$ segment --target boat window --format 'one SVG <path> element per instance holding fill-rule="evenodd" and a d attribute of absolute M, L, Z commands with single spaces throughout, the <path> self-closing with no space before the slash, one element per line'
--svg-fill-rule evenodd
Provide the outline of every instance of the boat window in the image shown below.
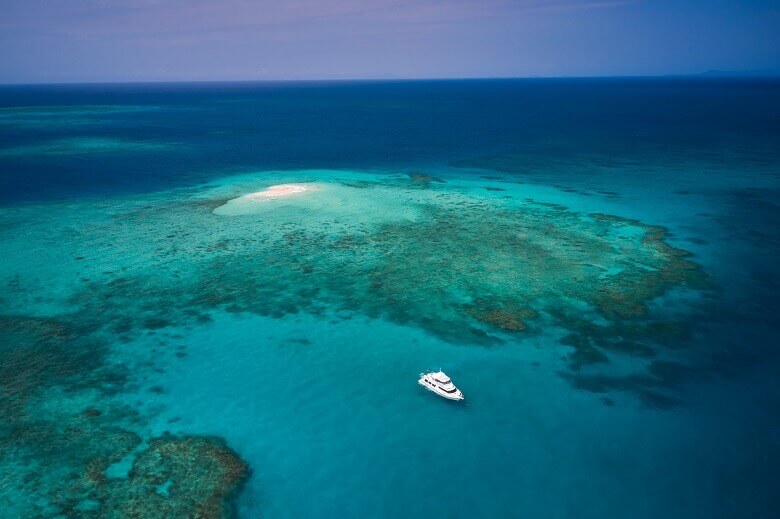
<path fill-rule="evenodd" d="M 457 391 L 458 390 L 454 387 L 451 389 L 447 389 L 442 387 L 441 389 L 446 392 L 449 393 L 453 393 Z"/>

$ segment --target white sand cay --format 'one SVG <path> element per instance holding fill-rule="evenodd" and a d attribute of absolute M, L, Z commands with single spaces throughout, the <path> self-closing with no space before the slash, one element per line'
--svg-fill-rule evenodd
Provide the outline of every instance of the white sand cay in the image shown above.
<path fill-rule="evenodd" d="M 296 198 L 301 195 L 317 190 L 318 186 L 314 184 L 281 184 L 271 186 L 263 190 L 247 194 L 231 200 L 212 211 L 216 214 L 232 216 L 256 213 L 266 207 L 271 208 L 265 204 L 278 199 L 287 198 Z"/>
<path fill-rule="evenodd" d="M 244 198 L 255 200 L 269 199 L 294 195 L 303 193 L 317 188 L 316 186 L 304 184 L 281 184 L 269 187 L 261 191 L 245 195 Z"/>

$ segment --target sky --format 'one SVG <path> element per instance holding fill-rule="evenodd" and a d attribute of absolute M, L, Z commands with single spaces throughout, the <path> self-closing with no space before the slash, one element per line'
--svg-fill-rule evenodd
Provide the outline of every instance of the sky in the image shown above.
<path fill-rule="evenodd" d="M 192 0 L 0 0 L 0 83 L 257 80 L 434 78 L 439 77 L 508 77 L 696 74 L 713 69 L 735 71 L 762 70 L 780 71 L 780 0 Z"/>

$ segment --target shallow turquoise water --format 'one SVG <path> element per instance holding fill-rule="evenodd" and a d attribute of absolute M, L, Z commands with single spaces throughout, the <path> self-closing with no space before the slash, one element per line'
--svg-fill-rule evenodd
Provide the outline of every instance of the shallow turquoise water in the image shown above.
<path fill-rule="evenodd" d="M 775 86 L 712 85 L 686 113 L 657 111 L 688 99 L 687 85 L 669 98 L 669 85 L 606 84 L 552 89 L 567 104 L 579 96 L 596 96 L 608 122 L 592 127 L 602 144 L 586 144 L 587 127 L 558 127 L 565 112 L 524 112 L 537 128 L 500 118 L 491 101 L 497 94 L 520 120 L 526 97 L 543 95 L 525 85 L 466 84 L 295 87 L 241 91 L 239 87 L 155 92 L 66 90 L 58 104 L 88 99 L 98 124 L 65 136 L 60 126 L 41 136 L 39 123 L 20 133 L 18 113 L 2 130 L 4 185 L 20 185 L 0 210 L 3 349 L 7 367 L 2 413 L 0 505 L 8 516 L 55 516 L 64 510 L 109 515 L 101 482 L 66 491 L 58 483 L 80 473 L 101 448 L 129 454 L 99 465 L 109 480 L 126 478 L 147 441 L 164 434 L 221 436 L 252 471 L 232 503 L 241 517 L 418 517 L 435 510 L 444 517 L 771 517 L 776 509 L 774 463 L 779 459 L 774 308 L 777 240 L 777 158 L 766 150 L 779 136 L 764 118 L 779 106 Z M 342 110 L 330 133 L 307 144 L 288 120 L 269 142 L 263 121 L 223 119 L 237 105 L 246 113 L 286 114 L 302 128 L 328 126 L 317 118 L 333 104 Z M 261 202 L 250 214 L 229 217 L 217 209 L 230 200 L 274 184 L 304 182 L 317 188 L 296 197 Z M 444 368 L 468 397 L 462 406 L 437 399 L 415 383 L 420 371 Z M 763 91 L 763 107 L 702 130 L 702 106 L 722 104 L 731 116 L 745 109 L 743 95 Z M 405 136 L 396 135 L 411 109 L 427 110 L 455 142 L 443 146 L 416 118 Z M 653 94 L 642 118 L 620 116 L 638 87 Z M 448 102 L 485 114 L 448 128 Z M 174 500 L 183 493 L 180 481 L 157 480 L 147 488 Z M 137 434 L 142 443 L 130 445 L 98 433 L 115 427 Z M 124 97 L 133 107 L 147 103 L 154 110 L 107 110 L 104 105 Z M 681 126 L 698 130 L 666 147 L 665 136 Z M 304 156 L 296 167 L 281 157 L 295 142 Z M 362 130 L 361 116 L 384 122 L 383 130 Z M 667 227 L 662 245 L 647 239 L 654 226 Z M 639 299 L 648 306 L 642 315 L 621 314 Z M 344 136 L 384 144 L 370 153 L 368 143 L 341 143 Z M 627 126 L 635 132 L 635 149 L 620 139 Z M 614 287 L 623 305 L 604 299 L 605 287 Z M 571 333 L 596 349 L 573 348 Z M 89 423 L 81 418 L 88 408 L 102 412 Z M 698 283 L 692 265 L 707 274 L 707 283 Z M 213 134 L 215 124 L 240 134 Z M 683 265 L 674 250 L 693 252 Z M 606 101 L 616 89 L 629 99 Z M 63 442 L 59 452 L 45 447 L 54 440 Z M 147 142 L 142 149 L 113 144 Z M 663 278 L 641 277 L 670 268 Z M 496 141 L 481 140 L 491 127 Z M 5 102 L 22 104 L 15 92 Z M 593 213 L 615 216 L 601 222 Z"/>

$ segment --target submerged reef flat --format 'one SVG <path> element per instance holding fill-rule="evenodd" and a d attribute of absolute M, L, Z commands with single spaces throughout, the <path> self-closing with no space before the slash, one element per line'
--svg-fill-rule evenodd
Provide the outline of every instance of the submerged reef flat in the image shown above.
<path fill-rule="evenodd" d="M 45 130 L 68 128 L 83 126 L 101 126 L 113 123 L 119 117 L 156 110 L 155 106 L 111 105 L 81 105 L 77 106 L 68 105 L 64 106 L 38 106 L 6 107 L 0 108 L 0 128 Z"/>
<path fill-rule="evenodd" d="M 97 137 L 78 137 L 80 138 L 56 139 L 38 144 L 25 145 L 6 148 L 0 148 L 0 158 L 7 157 L 21 157 L 75 155 L 102 153 L 145 152 L 169 149 L 175 146 L 174 144 L 140 140 Z"/>
<path fill-rule="evenodd" d="M 86 247 L 74 239 L 80 283 L 65 297 L 51 295 L 93 327 L 126 336 L 206 318 L 211 311 L 219 309 L 277 317 L 299 312 L 322 314 L 346 311 L 418 327 L 454 343 L 490 345 L 516 339 L 548 325 L 562 328 L 562 344 L 574 349 L 571 367 L 607 362 L 610 356 L 635 353 L 643 359 L 665 342 L 648 323 L 669 318 L 648 313 L 648 303 L 674 288 L 706 289 L 707 277 L 686 251 L 669 245 L 665 229 L 618 216 L 576 212 L 562 206 L 522 197 L 523 187 L 515 187 L 510 198 L 475 186 L 429 181 L 421 189 L 416 176 L 357 176 L 336 172 L 311 172 L 306 182 L 317 182 L 317 191 L 271 203 L 254 204 L 252 211 L 228 211 L 231 201 L 254 191 L 251 180 L 159 202 L 134 202 L 69 230 L 79 236 L 95 236 Z M 121 250 L 124 255 L 121 270 L 112 264 L 112 255 Z M 643 345 L 621 348 L 628 341 Z"/>
<path fill-rule="evenodd" d="M 188 435 L 150 437 L 144 429 L 145 414 L 118 397 L 131 389 L 143 372 L 115 359 L 125 345 L 142 338 L 160 340 L 191 325 L 207 326 L 213 313 L 255 314 L 275 318 L 305 313 L 341 320 L 357 315 L 421 329 L 457 347 L 502 347 L 554 329 L 549 348 L 560 351 L 561 363 L 550 368 L 577 388 L 596 393 L 626 392 L 660 405 L 675 402 L 674 389 L 688 373 L 681 345 L 691 328 L 686 316 L 660 314 L 651 303 L 673 290 L 696 292 L 708 288 L 708 278 L 687 252 L 671 245 L 665 229 L 620 216 L 583 212 L 529 197 L 524 186 L 507 186 L 505 191 L 487 190 L 482 182 L 445 180 L 431 175 L 373 175 L 339 171 L 252 174 L 212 186 L 113 200 L 15 208 L 1 211 L 10 228 L 2 236 L 5 257 L 0 267 L 0 476 L 6 482 L 0 490 L 0 507 L 22 506 L 41 516 L 76 515 L 113 518 L 120 509 L 140 517 L 217 517 L 229 514 L 229 501 L 248 475 L 248 466 L 219 439 Z M 231 202 L 270 185 L 317 185 L 314 191 L 255 204 L 252 211 L 225 211 Z"/>

